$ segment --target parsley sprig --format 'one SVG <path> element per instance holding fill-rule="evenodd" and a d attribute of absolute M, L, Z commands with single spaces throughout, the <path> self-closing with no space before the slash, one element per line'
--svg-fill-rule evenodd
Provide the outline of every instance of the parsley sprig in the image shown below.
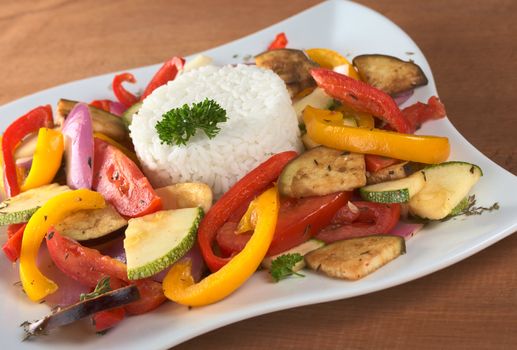
<path fill-rule="evenodd" d="M 277 282 L 288 277 L 292 275 L 296 275 L 301 277 L 305 276 L 293 270 L 294 266 L 299 262 L 303 260 L 303 256 L 298 253 L 288 253 L 280 256 L 273 260 L 271 264 L 270 273 L 274 280 Z"/>
<path fill-rule="evenodd" d="M 218 103 L 211 99 L 206 98 L 205 100 L 191 105 L 185 104 L 181 107 L 172 109 L 162 115 L 162 119 L 157 123 L 155 127 L 161 142 L 170 145 L 185 145 L 190 138 L 195 135 L 199 128 L 211 139 L 219 133 L 220 129 L 216 124 L 227 121 L 226 110 L 221 107 Z"/>

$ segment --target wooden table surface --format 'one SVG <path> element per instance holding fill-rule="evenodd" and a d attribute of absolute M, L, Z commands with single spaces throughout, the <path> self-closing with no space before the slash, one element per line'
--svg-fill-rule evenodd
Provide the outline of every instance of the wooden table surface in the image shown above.
<path fill-rule="evenodd" d="M 278 349 L 371 349 L 394 348 L 504 349 L 517 348 L 517 235 L 513 235 L 474 256 L 446 269 L 407 284 L 361 297 L 293 309 L 250 319 L 211 332 L 180 345 L 177 349 Z M 93 75 L 161 62 L 174 54 L 187 55 L 237 39 L 290 16 L 318 2 L 314 0 L 196 1 L 73 1 L 55 0 L 11 2 L 0 0 L 0 104 L 55 85 Z M 440 96 L 446 105 L 449 118 L 464 136 L 482 152 L 513 174 L 517 174 L 517 116 L 514 111 L 517 100 L 517 20 L 517 2 L 513 0 L 387 1 L 359 0 L 364 4 L 382 13 L 400 26 L 418 43 L 432 67 Z"/>

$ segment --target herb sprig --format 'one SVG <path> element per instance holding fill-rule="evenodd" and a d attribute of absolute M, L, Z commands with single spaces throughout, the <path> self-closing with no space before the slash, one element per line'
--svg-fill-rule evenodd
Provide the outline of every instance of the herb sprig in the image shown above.
<path fill-rule="evenodd" d="M 101 295 L 110 291 L 111 290 L 110 285 L 110 277 L 103 277 L 97 284 L 97 285 L 93 291 L 89 293 L 81 293 L 80 296 L 80 301 L 83 301 L 89 299 L 95 298 Z"/>
<path fill-rule="evenodd" d="M 207 137 L 211 139 L 219 133 L 220 129 L 216 124 L 227 121 L 227 115 L 226 110 L 221 107 L 216 101 L 206 98 L 205 100 L 191 105 L 185 104 L 181 107 L 172 109 L 162 115 L 162 119 L 157 123 L 155 127 L 161 142 L 170 145 L 185 145 L 190 138 L 196 134 L 198 128 L 205 133 Z"/>
<path fill-rule="evenodd" d="M 278 257 L 272 261 L 271 266 L 270 273 L 274 280 L 277 282 L 288 277 L 292 275 L 296 275 L 301 277 L 305 276 L 293 270 L 294 266 L 299 262 L 303 261 L 303 256 L 298 253 L 289 254 L 285 254 Z"/>

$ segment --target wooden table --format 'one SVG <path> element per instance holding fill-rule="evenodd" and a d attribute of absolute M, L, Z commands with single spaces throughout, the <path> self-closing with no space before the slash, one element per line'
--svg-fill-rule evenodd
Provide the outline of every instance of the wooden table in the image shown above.
<path fill-rule="evenodd" d="M 439 272 L 404 285 L 356 298 L 293 309 L 259 317 L 222 328 L 180 345 L 177 349 L 278 349 L 336 349 L 411 348 L 490 349 L 517 348 L 517 235 L 513 235 L 464 261 Z M 77 2 L 57 0 L 4 2 L 0 3 L 0 104 L 52 86 L 92 75 L 161 62 L 173 54 L 186 55 L 239 38 L 292 15 L 318 2 L 314 0 L 196 1 L 91 1 Z M 396 0 L 387 1 L 361 0 L 360 2 L 382 13 L 399 25 L 416 41 L 427 57 L 433 70 L 441 98 L 446 104 L 449 118 L 464 136 L 480 150 L 509 171 L 517 174 L 517 117 L 514 112 L 517 99 L 517 20 L 517 2 L 510 0 L 485 1 L 477 0 L 426 1 Z"/>

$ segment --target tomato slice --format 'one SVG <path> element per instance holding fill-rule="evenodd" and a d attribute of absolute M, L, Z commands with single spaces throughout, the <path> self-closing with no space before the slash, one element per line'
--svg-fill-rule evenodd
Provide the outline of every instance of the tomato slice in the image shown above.
<path fill-rule="evenodd" d="M 332 223 L 318 232 L 315 237 L 327 243 L 331 243 L 337 241 L 350 238 L 378 234 L 387 234 L 397 223 L 400 217 L 400 205 L 396 203 L 392 204 L 383 204 L 379 203 L 358 201 L 353 203 L 359 210 L 359 214 L 354 222 L 351 223 L 343 218 L 350 217 L 343 212 L 351 210 L 349 206 L 345 206 L 338 211 L 332 220 Z"/>
<path fill-rule="evenodd" d="M 309 239 L 321 229 L 327 226 L 331 221 L 336 211 L 347 203 L 351 195 L 351 192 L 341 192 L 317 197 L 309 197 L 300 199 L 282 198 L 279 215 L 274 237 L 268 252 L 268 256 L 275 255 L 292 248 L 304 242 Z M 218 231 L 216 238 L 218 244 L 222 252 L 230 255 L 240 252 L 244 247 L 252 235 L 247 233 L 235 234 L 238 222 L 226 222 Z"/>
<path fill-rule="evenodd" d="M 427 104 L 419 102 L 405 108 L 401 111 L 404 116 L 411 126 L 411 132 L 416 131 L 421 125 L 427 121 L 432 120 L 440 119 L 446 117 L 446 112 L 445 107 L 441 101 L 435 96 L 431 96 L 428 100 Z"/>
<path fill-rule="evenodd" d="M 392 158 L 376 155 L 369 154 L 365 154 L 365 160 L 366 170 L 370 172 L 376 172 L 387 167 L 395 164 L 400 162 L 400 160 Z"/>
<path fill-rule="evenodd" d="M 152 213 L 161 208 L 161 200 L 155 192 L 147 179 L 140 170 L 124 153 L 115 147 L 95 137 L 93 184 L 92 182 L 92 186 L 94 190 L 102 194 L 105 199 L 113 205 L 120 214 L 129 217 L 137 217 Z"/>
<path fill-rule="evenodd" d="M 107 276 L 111 277 L 110 284 L 112 289 L 120 288 L 130 283 L 127 277 L 127 269 L 126 265 L 119 261 L 108 256 L 103 255 L 98 251 L 94 249 L 85 247 L 70 239 L 62 236 L 56 231 L 51 229 L 46 237 L 46 242 L 49 253 L 56 266 L 66 275 L 82 284 L 93 288 L 97 285 L 98 281 Z M 158 306 L 166 300 L 160 283 L 148 279 L 144 279 L 133 282 L 138 288 L 140 295 L 140 299 L 123 307 L 130 314 L 141 314 L 150 311 Z"/>

